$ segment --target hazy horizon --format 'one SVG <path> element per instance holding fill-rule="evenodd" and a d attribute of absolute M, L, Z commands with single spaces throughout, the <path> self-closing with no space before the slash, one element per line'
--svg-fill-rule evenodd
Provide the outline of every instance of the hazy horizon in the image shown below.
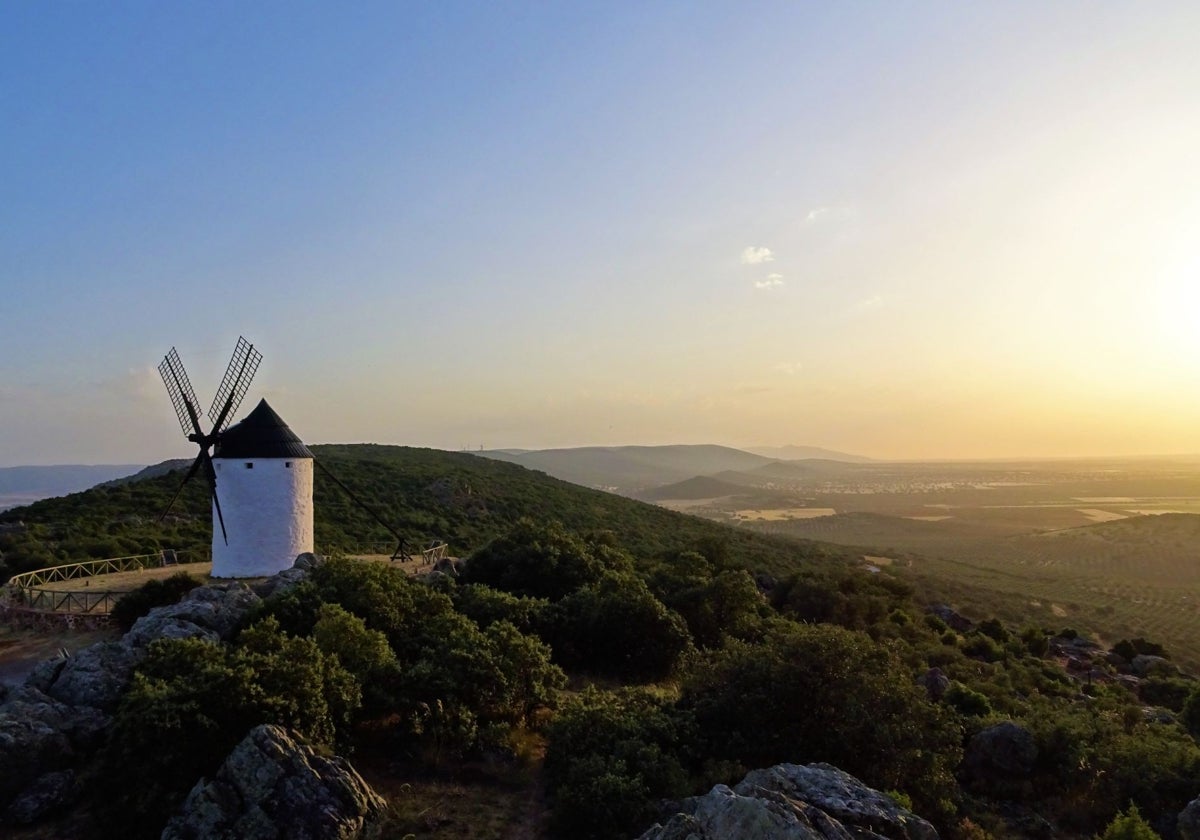
<path fill-rule="evenodd" d="M 787 441 L 888 460 L 1132 457 L 1200 451 L 1200 63 L 1197 4 L 931 3 L 900 6 L 620 4 L 399 6 L 163 5 L 137 1 L 115 8 L 12 5 L 0 12 L 0 164 L 6 200 L 0 206 L 0 465 L 154 462 L 191 455 L 154 367 L 176 345 L 206 407 L 239 333 L 265 354 L 241 415 L 264 396 L 305 441 L 370 441 L 449 449 L 658 444 Z"/>

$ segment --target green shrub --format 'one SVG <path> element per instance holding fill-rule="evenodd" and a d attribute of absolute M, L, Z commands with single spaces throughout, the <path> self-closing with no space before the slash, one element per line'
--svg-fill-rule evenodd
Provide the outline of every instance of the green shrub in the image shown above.
<path fill-rule="evenodd" d="M 939 803 L 956 789 L 951 773 L 961 757 L 961 731 L 950 711 L 932 704 L 894 652 L 863 634 L 826 625 L 792 625 L 775 629 L 760 645 L 732 642 L 724 649 L 704 655 L 683 681 L 679 705 L 694 714 L 704 755 L 759 768 L 780 762 L 829 762 L 859 777 L 877 789 L 901 789 L 918 799 L 923 809 L 941 809 Z"/>
<path fill-rule="evenodd" d="M 104 821 L 120 837 L 158 837 L 167 818 L 201 776 L 212 775 L 231 750 L 255 724 L 274 723 L 289 728 L 314 743 L 329 746 L 348 730 L 350 719 L 360 702 L 359 685 L 334 657 L 326 657 L 312 640 L 284 637 L 273 618 L 243 632 L 240 647 L 232 648 L 197 639 L 159 640 L 152 643 L 114 717 L 105 751 L 101 756 L 100 791 Z"/>
<path fill-rule="evenodd" d="M 1139 637 L 1129 640 L 1123 639 L 1115 644 L 1111 650 L 1129 661 L 1138 655 L 1151 655 L 1169 658 L 1165 648 L 1160 644 Z"/>
<path fill-rule="evenodd" d="M 678 755 L 681 745 L 688 740 L 686 717 L 681 717 L 668 703 L 644 693 L 628 690 L 612 693 L 589 688 L 559 713 L 548 729 L 548 743 L 544 767 L 547 788 L 552 800 L 554 836 L 589 838 L 631 837 L 645 827 L 654 814 L 656 799 L 682 796 L 688 792 L 687 777 Z"/>
<path fill-rule="evenodd" d="M 1131 804 L 1127 812 L 1119 812 L 1100 837 L 1099 840 L 1160 840 L 1160 837 L 1140 815 L 1136 806 Z"/>
<path fill-rule="evenodd" d="M 608 572 L 595 584 L 580 589 L 556 605 L 552 642 L 556 658 L 566 666 L 638 683 L 662 679 L 672 674 L 691 640 L 681 617 L 656 599 L 642 580 L 632 575 Z"/>
<path fill-rule="evenodd" d="M 978 633 L 972 633 L 966 640 L 962 648 L 963 653 L 971 657 L 981 659 L 986 662 L 994 662 L 1003 659 L 1006 651 L 992 637 Z"/>
<path fill-rule="evenodd" d="M 980 622 L 976 631 L 1000 643 L 1007 642 L 1010 636 L 1007 630 L 999 620 L 994 618 L 991 618 Z"/>
<path fill-rule="evenodd" d="M 968 687 L 957 681 L 954 681 L 943 696 L 943 702 L 957 710 L 961 714 L 972 717 L 983 717 L 990 713 L 992 709 L 987 697 L 983 694 Z"/>
<path fill-rule="evenodd" d="M 470 557 L 462 577 L 463 583 L 480 583 L 517 595 L 558 600 L 586 585 L 597 582 L 607 570 L 628 571 L 632 569 L 632 558 L 610 545 L 605 535 L 590 541 L 567 531 L 558 523 L 540 524 L 528 519 L 523 519 L 504 536 L 494 540 Z"/>
<path fill-rule="evenodd" d="M 151 580 L 121 597 L 114 605 L 110 615 L 110 620 L 123 631 L 128 631 L 139 618 L 149 613 L 151 609 L 176 603 L 191 590 L 203 584 L 202 580 L 185 572 L 179 572 L 161 580 Z"/>

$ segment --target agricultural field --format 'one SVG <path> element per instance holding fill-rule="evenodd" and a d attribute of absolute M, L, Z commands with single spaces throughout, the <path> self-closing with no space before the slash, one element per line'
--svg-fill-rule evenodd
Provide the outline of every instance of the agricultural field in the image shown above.
<path fill-rule="evenodd" d="M 687 501 L 687 512 L 766 533 L 806 538 L 858 548 L 866 555 L 894 560 L 888 571 L 911 579 L 929 600 L 944 600 L 977 617 L 995 615 L 1013 623 L 1035 623 L 1054 628 L 1073 627 L 1109 643 L 1137 635 L 1164 643 L 1180 664 L 1200 669 L 1200 465 L 1193 459 L 1151 461 L 1111 461 L 1004 464 L 854 464 L 838 472 L 780 478 L 784 470 L 745 488 L 745 494 Z"/>

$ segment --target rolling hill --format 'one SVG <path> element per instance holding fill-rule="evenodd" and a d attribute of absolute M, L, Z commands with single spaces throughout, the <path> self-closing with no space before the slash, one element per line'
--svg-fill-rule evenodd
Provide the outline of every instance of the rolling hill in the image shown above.
<path fill-rule="evenodd" d="M 360 498 L 374 508 L 414 546 L 431 539 L 445 539 L 455 554 L 466 555 L 503 533 L 522 517 L 559 521 L 573 531 L 611 530 L 621 545 L 638 557 L 703 545 L 722 545 L 731 559 L 752 569 L 781 573 L 819 557 L 842 554 L 839 550 L 785 537 L 759 534 L 676 513 L 609 493 L 584 488 L 513 464 L 465 453 L 362 444 L 312 446 L 314 453 Z M 0 523 L 21 520 L 28 526 L 24 532 L 0 535 L 0 543 L 8 573 L 75 560 L 152 552 L 167 547 L 206 553 L 212 531 L 205 486 L 197 480 L 188 486 L 165 523 L 157 521 L 182 477 L 179 471 L 46 500 L 0 514 Z M 318 470 L 314 489 L 316 543 L 319 551 L 392 551 L 396 540 Z"/>
<path fill-rule="evenodd" d="M 692 500 L 709 499 L 744 494 L 752 488 L 742 484 L 722 480 L 712 476 L 698 476 L 683 481 L 650 489 L 637 494 L 637 498 L 652 502 L 671 500 Z"/>
<path fill-rule="evenodd" d="M 472 453 L 483 457 L 506 461 L 544 472 L 549 475 L 584 486 L 630 493 L 702 475 L 708 475 L 728 470 L 746 471 L 771 463 L 771 459 L 732 448 L 713 445 L 590 447 L 525 451 L 494 450 Z"/>
<path fill-rule="evenodd" d="M 51 466 L 21 466 L 0 468 L 0 510 L 46 498 L 81 491 L 100 483 L 129 475 L 141 469 L 142 465 L 55 465 Z"/>
<path fill-rule="evenodd" d="M 745 447 L 744 451 L 775 460 L 789 461 L 794 460 L 818 459 L 857 463 L 866 463 L 875 460 L 868 457 L 817 447 L 807 446 L 787 445 L 774 447 Z"/>

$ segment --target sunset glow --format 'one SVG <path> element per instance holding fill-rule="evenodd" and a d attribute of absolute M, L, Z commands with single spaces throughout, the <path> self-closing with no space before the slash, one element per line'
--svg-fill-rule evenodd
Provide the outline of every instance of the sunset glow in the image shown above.
<path fill-rule="evenodd" d="M 309 442 L 372 441 L 450 448 L 652 443 L 806 444 L 894 459 L 1200 452 L 1200 17 L 1198 5 L 922 4 L 912 7 L 763 3 L 750 8 L 620 4 L 517 8 L 368 4 L 357 17 L 319 6 L 284 11 L 217 4 L 172 11 L 149 4 L 45 14 L 33 3 L 8 8 L 0 35 L 0 147 L 6 198 L 0 205 L 0 464 L 158 460 L 182 452 L 152 366 L 174 344 L 203 392 L 214 386 L 235 338 L 245 333 L 266 355 L 256 386 Z"/>

